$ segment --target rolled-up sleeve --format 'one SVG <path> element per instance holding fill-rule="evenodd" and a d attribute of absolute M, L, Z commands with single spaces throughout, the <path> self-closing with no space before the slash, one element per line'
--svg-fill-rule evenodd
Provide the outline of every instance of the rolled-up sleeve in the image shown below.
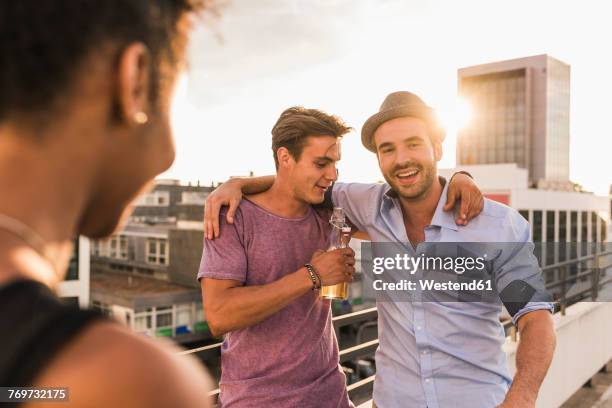
<path fill-rule="evenodd" d="M 512 317 L 512 321 L 516 325 L 520 317 L 528 313 L 538 310 L 547 310 L 554 313 L 554 306 L 552 302 L 552 297 L 546 288 L 542 272 L 534 253 L 534 244 L 530 240 L 530 226 L 517 212 L 511 212 L 508 221 L 515 234 L 515 242 L 500 243 L 501 248 L 499 257 L 495 261 L 495 280 L 499 295 L 504 305 Z"/>
<path fill-rule="evenodd" d="M 512 315 L 512 321 L 515 326 L 518 325 L 518 321 L 520 317 L 531 312 L 539 310 L 547 310 L 551 313 L 554 313 L 554 304 L 550 302 L 528 302 L 525 306 L 518 311 L 513 317 Z"/>

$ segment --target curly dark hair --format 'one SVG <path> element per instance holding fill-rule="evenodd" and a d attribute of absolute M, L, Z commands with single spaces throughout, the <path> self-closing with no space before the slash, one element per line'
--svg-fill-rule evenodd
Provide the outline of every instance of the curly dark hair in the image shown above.
<path fill-rule="evenodd" d="M 187 34 L 182 22 L 186 14 L 200 11 L 204 6 L 205 0 L 9 0 L 0 2 L 0 122 L 15 113 L 30 115 L 47 113 L 58 97 L 66 93 L 85 59 L 95 51 L 110 45 L 118 57 L 122 49 L 130 43 L 140 41 L 148 47 L 153 60 L 151 71 L 152 83 L 151 94 L 152 100 L 157 100 L 162 84 L 165 70 L 175 68 L 182 58 Z"/>
<path fill-rule="evenodd" d="M 342 137 L 353 129 L 337 116 L 328 114 L 318 109 L 309 109 L 299 106 L 295 106 L 289 108 L 282 112 L 272 130 L 272 149 L 276 167 L 278 171 L 279 164 L 277 154 L 278 149 L 282 147 L 286 147 L 297 162 L 300 158 L 308 136 L 324 136 Z"/>

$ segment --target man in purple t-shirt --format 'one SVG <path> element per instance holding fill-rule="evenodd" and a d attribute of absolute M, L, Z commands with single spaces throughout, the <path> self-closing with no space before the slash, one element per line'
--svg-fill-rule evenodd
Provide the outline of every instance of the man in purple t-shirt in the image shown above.
<path fill-rule="evenodd" d="M 274 184 L 265 192 L 245 197 L 233 216 L 233 224 L 228 224 L 223 216 L 219 238 L 205 241 L 199 274 L 208 324 L 213 334 L 225 336 L 222 348 L 222 373 L 220 383 L 220 403 L 223 408 L 267 407 L 338 408 L 352 407 L 346 389 L 346 379 L 339 366 L 338 348 L 331 320 L 330 301 L 319 299 L 316 289 L 321 286 L 351 281 L 355 262 L 353 251 L 349 248 L 326 252 L 330 230 L 328 214 L 311 206 L 323 202 L 325 190 L 337 179 L 336 163 L 340 158 L 339 141 L 351 129 L 338 118 L 317 110 L 294 107 L 283 112 L 272 130 L 272 146 L 277 172 Z"/>

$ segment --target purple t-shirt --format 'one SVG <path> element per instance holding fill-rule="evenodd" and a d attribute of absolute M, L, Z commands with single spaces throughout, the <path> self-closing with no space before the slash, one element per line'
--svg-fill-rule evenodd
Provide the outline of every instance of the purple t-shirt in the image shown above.
<path fill-rule="evenodd" d="M 258 324 L 226 334 L 222 347 L 222 373 L 220 383 L 220 400 L 222 408 L 301 407 L 326 408 L 351 407 L 345 386 L 346 378 L 339 366 L 338 347 L 331 319 L 330 301 L 320 299 L 312 290 Z M 246 285 L 261 285 L 273 282 L 297 270 L 310 260 L 315 250 L 326 249 L 330 230 L 328 217 L 311 208 L 306 216 L 299 218 L 285 218 L 272 214 L 245 198 L 234 215 L 234 225 L 226 224 L 224 212 L 221 216 L 221 236 L 213 241 L 205 240 L 203 254 L 198 278 L 229 279 L 241 281 Z"/>

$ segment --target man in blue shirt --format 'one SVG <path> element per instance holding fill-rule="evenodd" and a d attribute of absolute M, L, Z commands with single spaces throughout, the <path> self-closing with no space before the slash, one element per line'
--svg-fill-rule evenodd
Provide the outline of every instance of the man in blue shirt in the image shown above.
<path fill-rule="evenodd" d="M 377 372 L 374 387 L 374 404 L 380 408 L 412 407 L 427 408 L 463 407 L 468 408 L 534 408 L 538 392 L 550 364 L 555 346 L 555 336 L 551 316 L 552 306 L 544 296 L 523 296 L 515 294 L 541 294 L 542 283 L 536 259 L 532 256 L 517 256 L 501 244 L 493 273 L 504 278 L 495 280 L 501 295 L 493 302 L 377 301 L 379 315 L 378 326 L 380 344 L 376 354 Z M 328 204 L 342 207 L 358 230 L 367 232 L 373 242 L 406 243 L 406 252 L 417 257 L 424 243 L 461 242 L 516 243 L 524 248 L 531 249 L 529 224 L 513 209 L 486 199 L 482 213 L 468 225 L 457 225 L 452 215 L 443 210 L 447 197 L 448 185 L 437 175 L 437 163 L 441 158 L 444 133 L 437 125 L 433 113 L 418 96 L 408 92 L 395 92 L 386 98 L 379 112 L 366 121 L 362 129 L 362 144 L 376 155 L 387 184 L 335 183 L 328 196 Z M 499 319 L 503 301 L 521 335 L 516 358 L 516 374 L 511 380 L 506 365 L 506 357 L 502 349 L 505 335 Z M 236 191 L 227 196 L 236 202 Z M 228 195 L 234 184 L 225 191 Z"/>

